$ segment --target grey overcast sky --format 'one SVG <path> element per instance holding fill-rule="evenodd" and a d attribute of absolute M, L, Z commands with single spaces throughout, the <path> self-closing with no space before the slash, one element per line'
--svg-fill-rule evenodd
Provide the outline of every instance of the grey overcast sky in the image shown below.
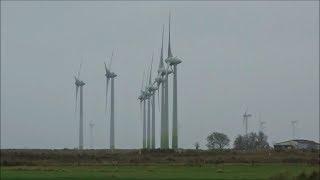
<path fill-rule="evenodd" d="M 318 141 L 319 135 L 319 3 L 314 1 L 304 2 L 263 2 L 259 1 L 235 2 L 167 2 L 163 1 L 153 2 L 1 2 L 1 81 L 2 85 L 1 104 L 1 148 L 73 148 L 78 146 L 78 121 L 75 117 L 75 88 L 73 76 L 78 69 L 82 58 L 84 59 L 81 77 L 86 83 L 84 88 L 85 146 L 89 147 L 89 122 L 94 122 L 94 144 L 96 148 L 109 147 L 109 123 L 104 114 L 105 82 L 103 62 L 111 55 L 111 51 L 115 48 L 115 56 L 112 67 L 118 76 L 115 82 L 116 94 L 116 148 L 140 148 L 142 143 L 142 122 L 139 115 L 139 104 L 137 98 L 141 84 L 143 71 L 149 66 L 153 51 L 155 55 L 154 67 L 158 65 L 161 40 L 161 26 L 165 23 L 166 33 L 165 44 L 167 44 L 168 11 L 172 11 L 172 43 L 174 55 L 183 58 L 183 63 L 178 66 L 179 146 L 183 148 L 193 148 L 193 144 L 197 141 L 205 148 L 205 139 L 209 132 L 216 131 L 226 133 L 232 140 L 239 134 L 243 133 L 242 115 L 247 107 L 253 116 L 249 120 L 249 131 L 258 131 L 259 113 L 261 121 L 266 121 L 266 131 L 270 143 L 292 139 L 292 130 L 290 121 L 298 119 L 296 137 Z M 156 122 L 157 147 L 159 144 L 159 112 L 157 111 Z"/>

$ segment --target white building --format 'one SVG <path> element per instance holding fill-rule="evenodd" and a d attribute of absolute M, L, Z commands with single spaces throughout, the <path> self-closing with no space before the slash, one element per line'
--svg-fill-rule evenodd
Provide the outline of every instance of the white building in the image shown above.
<path fill-rule="evenodd" d="M 298 139 L 294 139 L 296 140 L 292 140 L 281 142 L 274 144 L 274 149 L 277 150 L 292 149 L 296 149 L 315 150 L 319 150 L 320 148 L 320 144 L 316 142 L 308 140 Z"/>

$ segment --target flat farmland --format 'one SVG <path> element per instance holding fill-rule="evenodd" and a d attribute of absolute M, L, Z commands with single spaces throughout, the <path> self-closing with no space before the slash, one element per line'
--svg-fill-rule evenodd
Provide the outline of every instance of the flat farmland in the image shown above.
<path fill-rule="evenodd" d="M 184 150 L 176 152 L 155 150 L 151 151 L 139 150 L 117 150 L 113 151 L 101 150 L 85 150 L 81 151 L 73 150 L 1 150 L 1 179 L 124 179 L 147 179 L 151 180 L 156 179 L 232 179 L 271 179 L 275 176 L 281 175 L 292 179 L 298 176 L 302 173 L 308 175 L 319 171 L 319 152 L 303 152 L 299 151 L 281 152 L 270 151 L 252 152 L 243 152 L 230 150 L 220 151 L 206 151 Z"/>

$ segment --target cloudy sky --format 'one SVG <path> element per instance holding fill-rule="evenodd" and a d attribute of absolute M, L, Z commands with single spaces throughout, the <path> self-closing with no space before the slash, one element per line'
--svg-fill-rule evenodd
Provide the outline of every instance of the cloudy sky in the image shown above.
<path fill-rule="evenodd" d="M 138 96 L 144 70 L 148 69 L 153 52 L 155 56 L 154 66 L 158 66 L 161 41 L 161 27 L 165 24 L 165 44 L 167 44 L 168 12 L 172 11 L 172 43 L 174 55 L 183 59 L 183 63 L 178 66 L 178 98 L 179 146 L 185 148 L 193 148 L 193 144 L 198 141 L 204 149 L 206 136 L 211 132 L 216 131 L 226 133 L 232 140 L 244 131 L 242 120 L 242 115 L 246 109 L 253 115 L 249 120 L 249 131 L 259 131 L 259 121 L 266 121 L 265 130 L 270 143 L 291 139 L 292 135 L 291 121 L 298 120 L 295 137 L 319 141 L 319 3 L 315 2 L 199 2 L 75 2 L 1 2 L 1 148 L 72 148 L 78 146 L 78 130 L 79 122 L 75 115 L 75 88 L 73 76 L 78 71 L 80 63 L 83 59 L 81 77 L 86 83 L 84 88 L 85 146 L 89 147 L 89 123 L 94 122 L 94 144 L 96 148 L 109 147 L 109 121 L 104 114 L 105 102 L 105 80 L 103 62 L 109 60 L 112 50 L 116 50 L 112 68 L 118 75 L 115 81 L 116 97 L 116 148 L 140 148 L 142 144 L 142 122 L 140 118 Z M 159 111 L 157 111 L 156 123 L 157 147 L 159 144 Z"/>

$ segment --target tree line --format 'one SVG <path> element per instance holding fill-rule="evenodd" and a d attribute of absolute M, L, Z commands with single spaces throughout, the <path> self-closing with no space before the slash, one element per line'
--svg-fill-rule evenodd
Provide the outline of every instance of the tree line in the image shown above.
<path fill-rule="evenodd" d="M 267 139 L 268 137 L 261 131 L 257 133 L 253 132 L 252 132 L 245 135 L 238 135 L 235 139 L 233 143 L 233 148 L 237 150 L 258 150 L 269 149 L 270 147 L 268 141 L 267 143 Z M 230 140 L 228 136 L 226 134 L 218 132 L 213 132 L 208 135 L 206 139 L 207 142 L 206 146 L 209 150 L 216 149 L 223 149 L 229 146 L 230 144 Z M 196 149 L 200 149 L 200 145 L 198 141 L 194 145 Z"/>

